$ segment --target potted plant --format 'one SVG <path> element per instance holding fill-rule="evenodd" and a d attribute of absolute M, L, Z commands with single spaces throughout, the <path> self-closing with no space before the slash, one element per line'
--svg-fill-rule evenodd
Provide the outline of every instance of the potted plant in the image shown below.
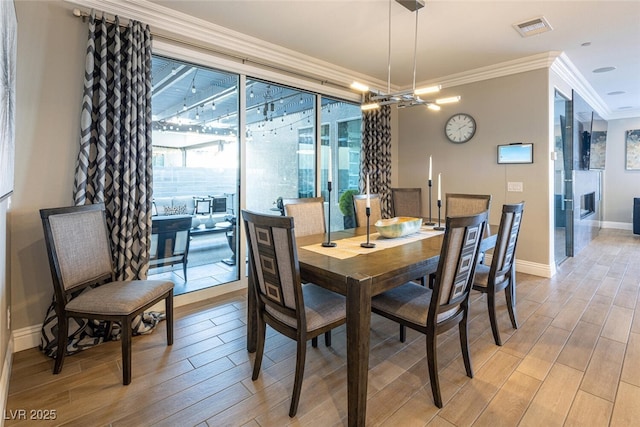
<path fill-rule="evenodd" d="M 353 199 L 353 195 L 359 194 L 358 190 L 350 189 L 352 190 L 347 190 L 340 196 L 339 201 L 339 206 L 341 213 L 345 216 L 343 217 L 344 225 L 345 229 L 351 228 L 355 228 L 356 224 L 355 223 Z"/>

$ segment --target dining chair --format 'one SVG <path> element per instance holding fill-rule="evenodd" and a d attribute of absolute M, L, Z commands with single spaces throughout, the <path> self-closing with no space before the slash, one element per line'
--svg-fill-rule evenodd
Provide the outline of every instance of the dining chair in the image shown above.
<path fill-rule="evenodd" d="M 167 344 L 173 345 L 173 293 L 174 283 L 167 280 L 134 280 L 120 281 L 115 278 L 104 204 L 100 203 L 90 205 L 44 209 L 40 210 L 53 284 L 55 300 L 55 309 L 58 321 L 57 340 L 57 350 L 53 373 L 57 374 L 61 372 L 66 352 L 69 318 L 81 318 L 120 322 L 123 372 L 123 385 L 131 383 L 132 323 L 135 317 L 158 302 L 165 300 Z"/>
<path fill-rule="evenodd" d="M 267 324 L 277 331 L 297 342 L 295 377 L 289 417 L 296 416 L 304 373 L 307 341 L 345 323 L 346 319 L 346 306 L 344 297 L 311 283 L 301 284 L 294 229 L 294 221 L 292 217 L 263 215 L 243 209 L 242 213 L 248 244 L 252 279 L 248 281 L 256 294 L 257 316 L 257 341 L 252 380 L 256 380 L 259 376 L 265 343 L 265 332 Z"/>
<path fill-rule="evenodd" d="M 172 266 L 176 264 L 183 264 L 184 281 L 187 282 L 188 258 L 191 235 L 192 221 L 193 219 L 191 215 L 170 215 L 164 216 L 152 217 L 152 226 L 149 263 L 149 268 L 153 268 L 165 266 Z"/>
<path fill-rule="evenodd" d="M 458 325 L 461 349 L 467 376 L 473 377 L 468 339 L 468 320 L 469 298 L 482 236 L 487 219 L 487 212 L 465 217 L 446 217 L 446 226 L 433 289 L 410 282 L 375 296 L 372 300 L 372 311 L 426 335 L 426 345 L 429 374 L 434 402 L 437 407 L 442 408 L 442 399 L 439 386 L 437 359 L 437 336 Z"/>
<path fill-rule="evenodd" d="M 472 194 L 447 193 L 445 196 L 445 217 L 456 216 L 464 216 L 473 215 L 490 210 L 491 199 L 492 195 Z M 490 232 L 487 224 L 485 235 Z"/>
<path fill-rule="evenodd" d="M 356 227 L 366 226 L 367 222 L 366 209 L 367 194 L 358 194 L 353 196 L 355 217 L 356 223 Z M 375 224 L 376 221 L 382 218 L 381 205 L 381 201 L 378 194 L 369 194 L 370 202 L 370 215 L 369 220 L 371 225 Z"/>
<path fill-rule="evenodd" d="M 314 234 L 326 233 L 324 205 L 324 199 L 321 197 L 315 197 L 313 198 L 283 198 L 284 215 L 293 217 L 295 222 L 295 233 L 298 237 Z"/>
<path fill-rule="evenodd" d="M 393 217 L 402 217 L 400 216 L 420 218 L 422 217 L 421 208 L 422 210 L 421 192 L 421 188 L 391 188 Z"/>
<path fill-rule="evenodd" d="M 283 198 L 282 201 L 284 215 L 294 217 L 295 235 L 299 237 L 315 234 L 326 233 L 324 206 L 324 199 L 321 197 L 313 198 Z M 327 331 L 324 336 L 325 343 L 326 347 L 331 345 L 331 331 Z M 317 348 L 317 336 L 312 339 L 312 346 Z"/>
<path fill-rule="evenodd" d="M 515 330 L 519 327 L 516 316 L 515 297 L 516 284 L 515 279 L 515 253 L 524 207 L 524 201 L 516 204 L 503 204 L 501 219 L 490 266 L 483 264 L 477 264 L 475 277 L 472 287 L 473 289 L 487 294 L 487 302 L 489 317 L 495 344 L 501 347 L 502 343 L 497 323 L 495 298 L 497 293 L 504 290 L 507 308 L 512 325 Z"/>

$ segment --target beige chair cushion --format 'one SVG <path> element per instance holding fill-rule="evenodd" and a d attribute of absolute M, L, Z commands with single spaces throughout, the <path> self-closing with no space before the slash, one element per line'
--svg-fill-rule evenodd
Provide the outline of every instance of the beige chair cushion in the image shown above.
<path fill-rule="evenodd" d="M 309 283 L 302 286 L 303 295 L 305 307 L 305 313 L 307 325 L 307 332 L 315 330 L 345 318 L 346 316 L 346 306 L 345 297 L 320 287 L 314 284 Z M 295 318 L 287 316 L 270 308 L 265 306 L 266 310 L 275 318 L 292 327 L 297 329 L 297 322 Z"/>
<path fill-rule="evenodd" d="M 398 317 L 418 325 L 426 325 L 432 294 L 432 289 L 410 282 L 392 289 L 374 297 L 372 300 L 372 307 L 384 312 L 392 314 Z M 437 321 L 442 322 L 456 313 L 459 309 L 455 308 L 437 316 Z"/>
<path fill-rule="evenodd" d="M 145 305 L 168 291 L 173 289 L 174 285 L 173 282 L 160 280 L 136 280 L 127 282 L 121 281 L 112 282 L 92 289 L 88 289 L 72 300 L 66 305 L 66 309 L 70 311 L 78 311 L 88 313 L 112 315 L 127 315 L 141 308 Z"/>

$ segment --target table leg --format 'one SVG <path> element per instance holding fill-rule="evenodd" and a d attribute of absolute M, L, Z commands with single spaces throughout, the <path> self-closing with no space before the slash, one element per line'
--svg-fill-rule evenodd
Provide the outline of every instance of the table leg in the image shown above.
<path fill-rule="evenodd" d="M 257 302 L 256 300 L 257 296 L 255 293 L 252 261 L 251 257 L 248 258 L 248 279 L 247 302 L 247 351 L 253 354 L 256 350 L 257 334 Z"/>
<path fill-rule="evenodd" d="M 366 412 L 370 334 L 371 312 L 371 277 L 349 277 L 347 281 L 346 315 L 347 319 L 347 358 L 348 400 L 348 426 L 365 426 L 366 420 Z"/>

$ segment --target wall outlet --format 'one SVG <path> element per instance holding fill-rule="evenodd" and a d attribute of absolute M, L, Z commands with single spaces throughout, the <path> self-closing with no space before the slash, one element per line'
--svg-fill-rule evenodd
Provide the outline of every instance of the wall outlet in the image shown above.
<path fill-rule="evenodd" d="M 507 189 L 507 191 L 512 192 L 523 192 L 523 183 L 521 182 L 508 182 Z"/>

